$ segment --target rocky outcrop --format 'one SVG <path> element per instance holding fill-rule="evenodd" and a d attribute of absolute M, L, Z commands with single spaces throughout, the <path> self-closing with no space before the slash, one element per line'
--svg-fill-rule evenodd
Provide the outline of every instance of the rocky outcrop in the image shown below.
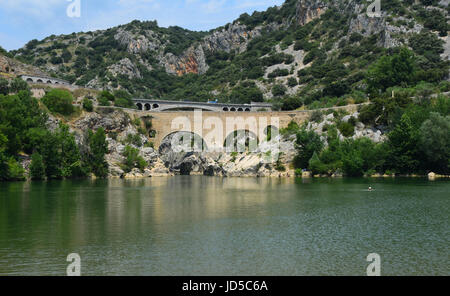
<path fill-rule="evenodd" d="M 199 45 L 195 47 L 190 47 L 182 56 L 178 57 L 171 53 L 167 53 L 164 57 L 161 62 L 165 67 L 167 73 L 174 74 L 179 76 L 190 73 L 197 74 L 202 74 L 206 73 L 209 68 L 206 62 L 205 54 L 202 47 Z"/>
<path fill-rule="evenodd" d="M 108 71 L 115 77 L 117 77 L 117 75 L 124 75 L 128 76 L 129 79 L 138 78 L 142 78 L 141 74 L 139 70 L 135 64 L 133 64 L 129 58 L 124 58 L 117 63 L 108 67 Z"/>
<path fill-rule="evenodd" d="M 85 116 L 79 119 L 73 124 L 76 129 L 83 130 L 91 129 L 92 130 L 96 130 L 101 127 L 107 132 L 123 132 L 130 123 L 130 120 L 126 113 L 118 110 L 109 109 L 105 108 L 106 109 L 100 109 L 96 112 L 92 113 L 89 113 Z"/>
<path fill-rule="evenodd" d="M 146 53 L 148 51 L 157 51 L 161 46 L 161 41 L 157 37 L 157 36 L 153 31 L 147 30 L 145 32 L 145 36 L 143 35 L 134 36 L 132 33 L 123 29 L 119 29 L 117 33 L 114 37 L 121 45 L 126 47 L 128 52 L 132 54 Z"/>
<path fill-rule="evenodd" d="M 12 59 L 1 54 L 0 55 L 0 73 L 4 73 L 13 76 L 11 77 L 28 74 L 26 75 L 43 76 L 50 76 L 46 73 L 45 73 L 36 67 L 24 64 L 14 59 Z"/>
<path fill-rule="evenodd" d="M 297 24 L 302 26 L 321 16 L 322 14 L 326 12 L 327 8 L 328 8 L 325 2 L 321 1 L 305 0 L 299 0 L 297 4 L 296 11 L 296 22 Z"/>
<path fill-rule="evenodd" d="M 374 127 L 366 126 L 363 123 L 358 121 L 355 126 L 355 132 L 351 138 L 355 140 L 363 137 L 368 138 L 374 142 L 379 143 L 385 141 L 386 137 L 381 130 Z M 328 126 L 335 125 L 336 121 L 333 114 L 328 114 L 330 115 L 325 116 L 323 121 L 319 123 L 313 122 L 309 122 L 307 126 L 307 130 L 312 130 L 321 136 L 323 141 L 326 142 L 327 129 L 324 127 Z M 343 122 L 348 122 L 353 116 L 356 120 L 360 117 L 358 112 L 352 114 L 344 116 L 341 120 Z M 338 130 L 338 135 L 341 140 L 346 139 Z"/>

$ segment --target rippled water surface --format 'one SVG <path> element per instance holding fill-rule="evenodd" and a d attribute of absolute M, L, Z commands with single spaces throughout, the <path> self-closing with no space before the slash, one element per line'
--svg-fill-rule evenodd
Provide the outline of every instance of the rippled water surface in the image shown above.
<path fill-rule="evenodd" d="M 143 180 L 69 181 L 26 183 L 0 183 L 0 275 L 65 275 L 67 266 L 66 258 L 69 253 L 78 253 L 82 257 L 82 275 L 365 275 L 367 266 L 366 258 L 369 253 L 381 254 L 382 275 L 450 275 L 449 261 L 449 229 L 450 181 L 431 182 L 421 179 L 351 179 L 325 180 L 180 177 L 156 178 Z M 376 188 L 373 192 L 366 191 L 369 186 Z"/>

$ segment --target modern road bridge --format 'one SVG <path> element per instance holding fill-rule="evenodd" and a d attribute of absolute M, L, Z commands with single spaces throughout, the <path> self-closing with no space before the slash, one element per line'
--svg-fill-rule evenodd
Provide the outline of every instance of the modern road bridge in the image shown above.
<path fill-rule="evenodd" d="M 265 103 L 237 104 L 212 103 L 198 102 L 173 101 L 155 100 L 135 99 L 134 102 L 137 107 L 139 111 L 147 111 L 160 112 L 164 111 L 187 110 L 192 110 L 199 109 L 204 111 L 221 112 L 249 112 L 268 111 L 272 111 L 272 105 Z"/>

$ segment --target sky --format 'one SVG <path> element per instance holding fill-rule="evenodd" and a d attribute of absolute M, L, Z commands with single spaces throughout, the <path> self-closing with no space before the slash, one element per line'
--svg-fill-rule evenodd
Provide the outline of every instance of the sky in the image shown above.
<path fill-rule="evenodd" d="M 130 22 L 136 19 L 143 21 L 156 19 L 161 27 L 178 26 L 192 30 L 202 30 L 206 31 L 226 24 L 233 21 L 245 12 L 251 14 L 254 10 L 263 11 L 269 7 L 282 4 L 285 0 L 0 0 L 0 46 L 8 50 L 18 49 L 34 38 L 40 40 L 51 35 L 69 34 L 73 32 L 90 31 L 105 29 Z"/>

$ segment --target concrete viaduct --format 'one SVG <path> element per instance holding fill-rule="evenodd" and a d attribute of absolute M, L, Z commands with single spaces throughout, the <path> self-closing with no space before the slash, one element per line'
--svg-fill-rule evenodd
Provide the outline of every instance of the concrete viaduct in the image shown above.
<path fill-rule="evenodd" d="M 292 120 L 300 125 L 309 119 L 311 115 L 315 110 L 284 112 L 257 112 L 253 111 L 249 112 L 202 112 L 199 118 L 199 111 L 189 112 L 172 111 L 160 112 L 145 111 L 126 109 L 121 109 L 129 114 L 131 118 L 151 118 L 152 124 L 152 128 L 156 133 L 152 141 L 158 149 L 165 138 L 176 133 L 183 132 L 199 135 L 204 141 L 208 148 L 216 146 L 223 147 L 226 139 L 232 134 L 239 130 L 251 131 L 257 138 L 258 142 L 262 141 L 261 137 L 267 132 L 267 128 L 272 126 L 277 129 L 286 128 Z M 320 109 L 321 111 L 334 110 L 344 110 L 350 113 L 355 113 L 360 105 L 348 105 L 348 106 Z M 228 123 L 230 121 L 234 123 L 241 123 L 245 124 L 241 126 L 234 126 L 230 129 Z M 180 124 L 185 122 L 189 124 Z"/>
<path fill-rule="evenodd" d="M 236 104 L 213 103 L 195 102 L 171 101 L 157 100 L 153 100 L 135 99 L 134 102 L 138 109 L 138 110 L 143 111 L 158 112 L 174 110 L 192 110 L 199 109 L 204 111 L 221 112 L 247 112 L 268 111 L 272 111 L 272 105 L 266 103 Z"/>

